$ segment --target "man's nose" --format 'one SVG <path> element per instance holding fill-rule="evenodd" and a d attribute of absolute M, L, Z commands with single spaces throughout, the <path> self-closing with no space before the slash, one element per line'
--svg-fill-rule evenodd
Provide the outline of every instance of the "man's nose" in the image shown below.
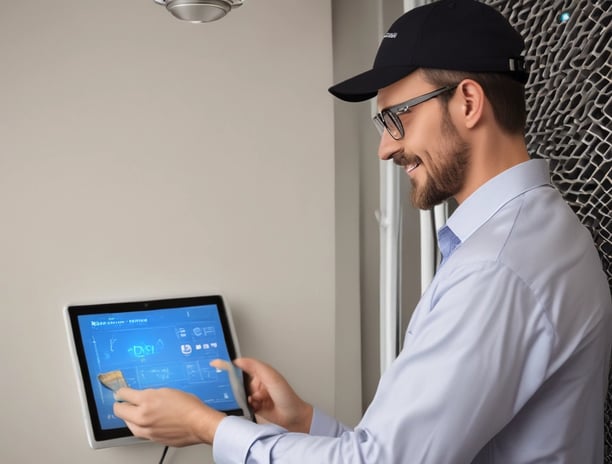
<path fill-rule="evenodd" d="M 391 160 L 395 154 L 401 151 L 401 146 L 400 142 L 394 139 L 388 132 L 389 131 L 384 130 L 381 136 L 378 149 L 378 156 L 380 160 L 384 161 Z"/>

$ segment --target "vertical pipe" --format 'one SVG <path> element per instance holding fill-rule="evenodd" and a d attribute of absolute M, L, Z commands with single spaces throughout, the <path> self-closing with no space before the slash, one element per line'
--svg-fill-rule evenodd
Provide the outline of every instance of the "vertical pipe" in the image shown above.
<path fill-rule="evenodd" d="M 435 246 L 434 237 L 432 232 L 434 227 L 430 210 L 420 210 L 420 247 L 421 287 L 421 294 L 424 293 L 432 279 L 435 271 Z"/>
<path fill-rule="evenodd" d="M 381 375 L 397 356 L 398 336 L 399 287 L 400 231 L 400 221 L 399 171 L 392 162 L 380 162 L 380 171 L 381 187 L 379 220 L 380 232 L 380 367 Z"/>

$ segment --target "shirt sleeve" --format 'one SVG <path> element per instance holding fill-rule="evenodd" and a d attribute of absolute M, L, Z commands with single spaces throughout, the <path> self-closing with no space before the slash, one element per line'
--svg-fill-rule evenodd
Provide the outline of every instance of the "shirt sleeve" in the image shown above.
<path fill-rule="evenodd" d="M 455 270 L 425 295 L 417 318 L 411 322 L 403 350 L 381 379 L 376 395 L 362 420 L 354 430 L 347 429 L 319 411 L 315 414 L 310 435 L 291 433 L 274 426 L 253 424 L 237 418 L 225 418 L 215 435 L 214 454 L 217 463 L 280 464 L 302 462 L 313 464 L 420 462 L 442 464 L 472 462 L 485 445 L 511 420 L 541 383 L 546 374 L 553 336 L 545 315 L 529 288 L 510 270 L 496 264 L 484 264 Z"/>
<path fill-rule="evenodd" d="M 213 457 L 216 464 L 258 464 L 306 462 L 314 464 L 366 463 L 381 462 L 377 451 L 378 447 L 367 432 L 346 430 L 339 437 L 315 436 L 308 434 L 291 433 L 277 426 L 256 424 L 242 418 L 229 416 L 223 419 L 216 432 L 213 445 Z M 333 422 L 335 427 L 345 428 L 329 417 L 328 425 Z"/>
<path fill-rule="evenodd" d="M 316 408 L 314 408 L 312 421 L 310 431 L 310 435 L 318 436 L 339 437 L 343 433 L 352 430 L 335 419 Z"/>

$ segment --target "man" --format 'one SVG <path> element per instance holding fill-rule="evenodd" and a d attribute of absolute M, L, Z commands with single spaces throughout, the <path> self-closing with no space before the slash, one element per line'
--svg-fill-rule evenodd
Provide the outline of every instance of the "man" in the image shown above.
<path fill-rule="evenodd" d="M 257 360 L 241 359 L 235 363 L 252 377 L 250 403 L 263 426 L 211 410 L 195 398 L 175 390 L 120 390 L 115 410 L 136 435 L 177 446 L 212 442 L 216 463 L 330 463 L 601 463 L 603 458 L 603 415 L 612 333 L 612 306 L 608 284 L 589 234 L 548 181 L 547 164 L 541 160 L 530 160 L 524 141 L 524 84 L 528 78 L 521 55 L 524 45 L 520 36 L 497 11 L 474 0 L 443 0 L 411 11 L 399 18 L 384 36 L 372 69 L 332 87 L 329 92 L 346 101 L 361 101 L 377 96 L 378 112 L 373 119 L 382 134 L 378 156 L 402 166 L 412 183 L 411 199 L 417 208 L 429 208 L 453 196 L 459 205 L 438 235 L 443 263 L 413 314 L 400 355 L 382 377 L 375 397 L 357 428 L 350 430 L 300 399 L 278 372 Z"/>

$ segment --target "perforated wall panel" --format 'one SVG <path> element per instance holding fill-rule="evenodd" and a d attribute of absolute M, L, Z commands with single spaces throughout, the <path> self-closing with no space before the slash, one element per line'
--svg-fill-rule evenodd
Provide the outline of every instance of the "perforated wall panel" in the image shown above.
<path fill-rule="evenodd" d="M 483 0 L 503 13 L 525 38 L 528 62 L 531 72 L 527 86 L 528 126 L 526 136 L 530 153 L 534 157 L 549 159 L 553 182 L 582 221 L 591 231 L 610 282 L 612 283 L 612 149 L 612 79 L 611 40 L 612 0 Z M 612 463 L 612 387 L 608 393 L 605 422 L 606 436 L 605 463 Z"/>

